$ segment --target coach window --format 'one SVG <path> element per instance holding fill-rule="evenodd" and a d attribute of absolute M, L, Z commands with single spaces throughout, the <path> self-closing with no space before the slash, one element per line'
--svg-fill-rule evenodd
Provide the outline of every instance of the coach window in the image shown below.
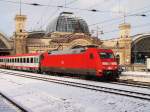
<path fill-rule="evenodd" d="M 36 63 L 38 63 L 39 62 L 39 58 L 36 58 Z"/>
<path fill-rule="evenodd" d="M 36 58 L 34 56 L 34 63 L 36 63 Z"/>
<path fill-rule="evenodd" d="M 23 63 L 26 63 L 25 58 L 23 58 Z"/>
<path fill-rule="evenodd" d="M 38 63 L 38 58 L 35 57 L 34 59 L 34 63 Z"/>
<path fill-rule="evenodd" d="M 14 57 L 12 60 L 12 63 L 14 63 Z"/>
<path fill-rule="evenodd" d="M 33 58 L 31 58 L 31 63 L 33 63 Z"/>
<path fill-rule="evenodd" d="M 27 58 L 27 63 L 29 63 L 29 58 Z"/>

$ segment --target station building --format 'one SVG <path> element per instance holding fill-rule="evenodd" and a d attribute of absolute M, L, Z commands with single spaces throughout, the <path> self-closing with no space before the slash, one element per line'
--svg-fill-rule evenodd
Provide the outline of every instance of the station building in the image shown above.
<path fill-rule="evenodd" d="M 61 50 L 61 49 L 70 48 L 74 48 L 82 46 L 90 45 L 94 45 L 98 46 L 102 48 L 108 48 L 113 50 L 118 60 L 118 64 L 126 66 L 130 68 L 130 69 L 133 67 L 138 66 L 136 68 L 146 67 L 145 66 L 145 61 L 147 57 L 150 57 L 150 45 L 149 47 L 150 39 L 150 34 L 139 34 L 132 36 L 130 34 L 131 28 L 130 24 L 127 23 L 119 24 L 120 34 L 115 38 L 104 40 L 100 40 L 100 39 L 96 37 L 92 37 L 90 33 L 89 34 L 89 29 L 87 24 L 85 20 L 80 17 L 76 17 L 73 13 L 67 12 L 63 12 L 47 25 L 46 31 L 34 31 L 30 32 L 26 31 L 25 26 L 25 25 L 27 18 L 25 15 L 16 15 L 15 20 L 15 28 L 16 26 L 14 33 L 10 38 L 6 36 L 2 33 L 0 33 L 0 55 L 6 55 L 21 54 L 28 53 L 43 52 L 56 49 Z"/>

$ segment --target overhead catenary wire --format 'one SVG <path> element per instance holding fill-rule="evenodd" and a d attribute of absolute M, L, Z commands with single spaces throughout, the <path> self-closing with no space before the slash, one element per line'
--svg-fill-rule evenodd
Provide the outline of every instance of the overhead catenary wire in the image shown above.
<path fill-rule="evenodd" d="M 113 13 L 118 13 L 116 12 L 115 12 L 107 10 L 108 11 L 104 10 L 100 10 L 92 9 L 87 9 L 77 8 L 67 7 L 66 5 L 66 7 L 62 5 L 50 5 L 42 4 L 34 3 L 30 3 L 22 2 L 22 4 L 30 5 L 35 6 L 42 6 L 53 7 L 57 8 L 55 7 L 60 8 L 66 8 L 76 10 L 82 10 L 94 12 L 108 13 L 112 12 Z M 95 25 L 109 22 L 114 21 L 117 19 L 121 19 L 124 17 L 118 17 L 116 18 L 105 20 L 104 21 L 91 24 L 88 26 L 92 26 Z M 7 0 L 0 0 L 0 1 L 14 3 L 18 3 L 16 4 L 20 3 L 18 2 Z M 131 16 L 131 14 L 127 15 L 126 16 L 126 17 Z M 145 12 L 145 13 L 148 12 L 150 12 L 150 10 L 146 11 Z M 144 13 L 144 12 L 140 12 L 143 13 Z"/>
<path fill-rule="evenodd" d="M 91 9 L 84 9 L 80 8 L 82 9 L 78 8 L 67 7 L 66 5 L 66 7 L 59 5 L 47 5 L 35 3 L 28 3 L 22 2 L 22 4 L 24 4 L 34 6 L 40 6 L 53 7 L 60 9 L 63 8 L 68 8 L 78 10 L 82 10 L 96 12 L 100 10 L 93 9 L 89 10 Z M 104 20 L 104 21 L 89 25 L 90 26 L 98 25 L 99 24 L 108 23 L 114 21 L 116 21 L 116 19 L 121 19 L 124 17 L 119 17 L 111 19 Z M 128 14 L 127 14 L 126 18 L 127 17 L 137 14 L 142 13 L 149 13 L 150 11 L 150 10 L 144 10 L 146 11 L 142 11 L 137 13 L 131 14 L 132 13 Z M 12 1 L 8 0 L 0 0 L 1 1 L 5 1 L 6 2 L 18 4 L 19 2 Z M 108 12 L 110 11 L 105 11 Z"/>
<path fill-rule="evenodd" d="M 65 8 L 75 10 L 87 11 L 94 12 L 107 13 L 113 12 L 108 10 L 103 10 L 91 9 L 87 9 L 77 8 L 71 7 L 60 5 L 50 5 L 44 4 L 34 3 L 30 3 L 22 2 L 22 4 L 33 6 L 45 6 L 57 8 Z M 16 2 L 7 0 L 0 0 L 2 2 L 6 2 L 18 4 L 20 2 Z M 116 13 L 115 11 L 114 13 Z"/>
<path fill-rule="evenodd" d="M 49 7 L 47 7 L 42 11 L 41 16 L 37 22 L 35 23 L 35 27 L 33 28 L 37 27 L 38 24 L 39 26 L 40 21 L 42 21 L 44 15 L 46 14 Z M 49 5 L 51 4 L 53 0 L 49 0 L 48 6 Z M 42 28 L 42 26 L 39 27 Z"/>
<path fill-rule="evenodd" d="M 144 27 L 150 27 L 150 23 L 144 23 L 146 24 L 141 24 L 133 26 L 132 25 L 132 29 L 134 29 Z M 103 34 L 109 34 L 107 33 L 117 32 L 120 30 L 118 29 L 114 29 L 112 30 L 103 32 Z M 95 29 L 94 31 L 96 31 Z"/>

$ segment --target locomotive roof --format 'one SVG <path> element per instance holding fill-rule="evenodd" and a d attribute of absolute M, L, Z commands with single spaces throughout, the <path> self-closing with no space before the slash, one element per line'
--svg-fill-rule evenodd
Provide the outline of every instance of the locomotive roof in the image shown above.
<path fill-rule="evenodd" d="M 85 51 L 85 49 L 83 48 L 77 48 L 73 49 L 65 49 L 63 50 L 51 51 L 47 53 L 51 54 L 77 54 Z"/>
<path fill-rule="evenodd" d="M 92 48 L 93 49 L 97 49 L 98 51 L 107 52 L 105 51 L 109 52 L 113 52 L 112 51 L 111 49 L 102 49 L 95 47 L 84 47 L 86 46 L 79 48 L 67 49 L 61 50 L 57 50 L 49 51 L 48 54 L 56 54 L 54 55 L 59 54 L 78 54 L 84 52 L 88 49 Z"/>

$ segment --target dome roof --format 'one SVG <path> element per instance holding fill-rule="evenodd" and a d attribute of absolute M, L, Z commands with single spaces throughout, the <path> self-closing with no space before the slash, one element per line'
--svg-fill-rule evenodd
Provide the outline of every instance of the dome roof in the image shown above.
<path fill-rule="evenodd" d="M 89 34 L 89 29 L 87 24 L 82 18 L 76 17 L 72 14 L 74 13 L 67 12 L 63 12 L 49 24 L 46 29 L 46 34 L 53 32 L 68 32 L 81 33 L 85 33 Z"/>

